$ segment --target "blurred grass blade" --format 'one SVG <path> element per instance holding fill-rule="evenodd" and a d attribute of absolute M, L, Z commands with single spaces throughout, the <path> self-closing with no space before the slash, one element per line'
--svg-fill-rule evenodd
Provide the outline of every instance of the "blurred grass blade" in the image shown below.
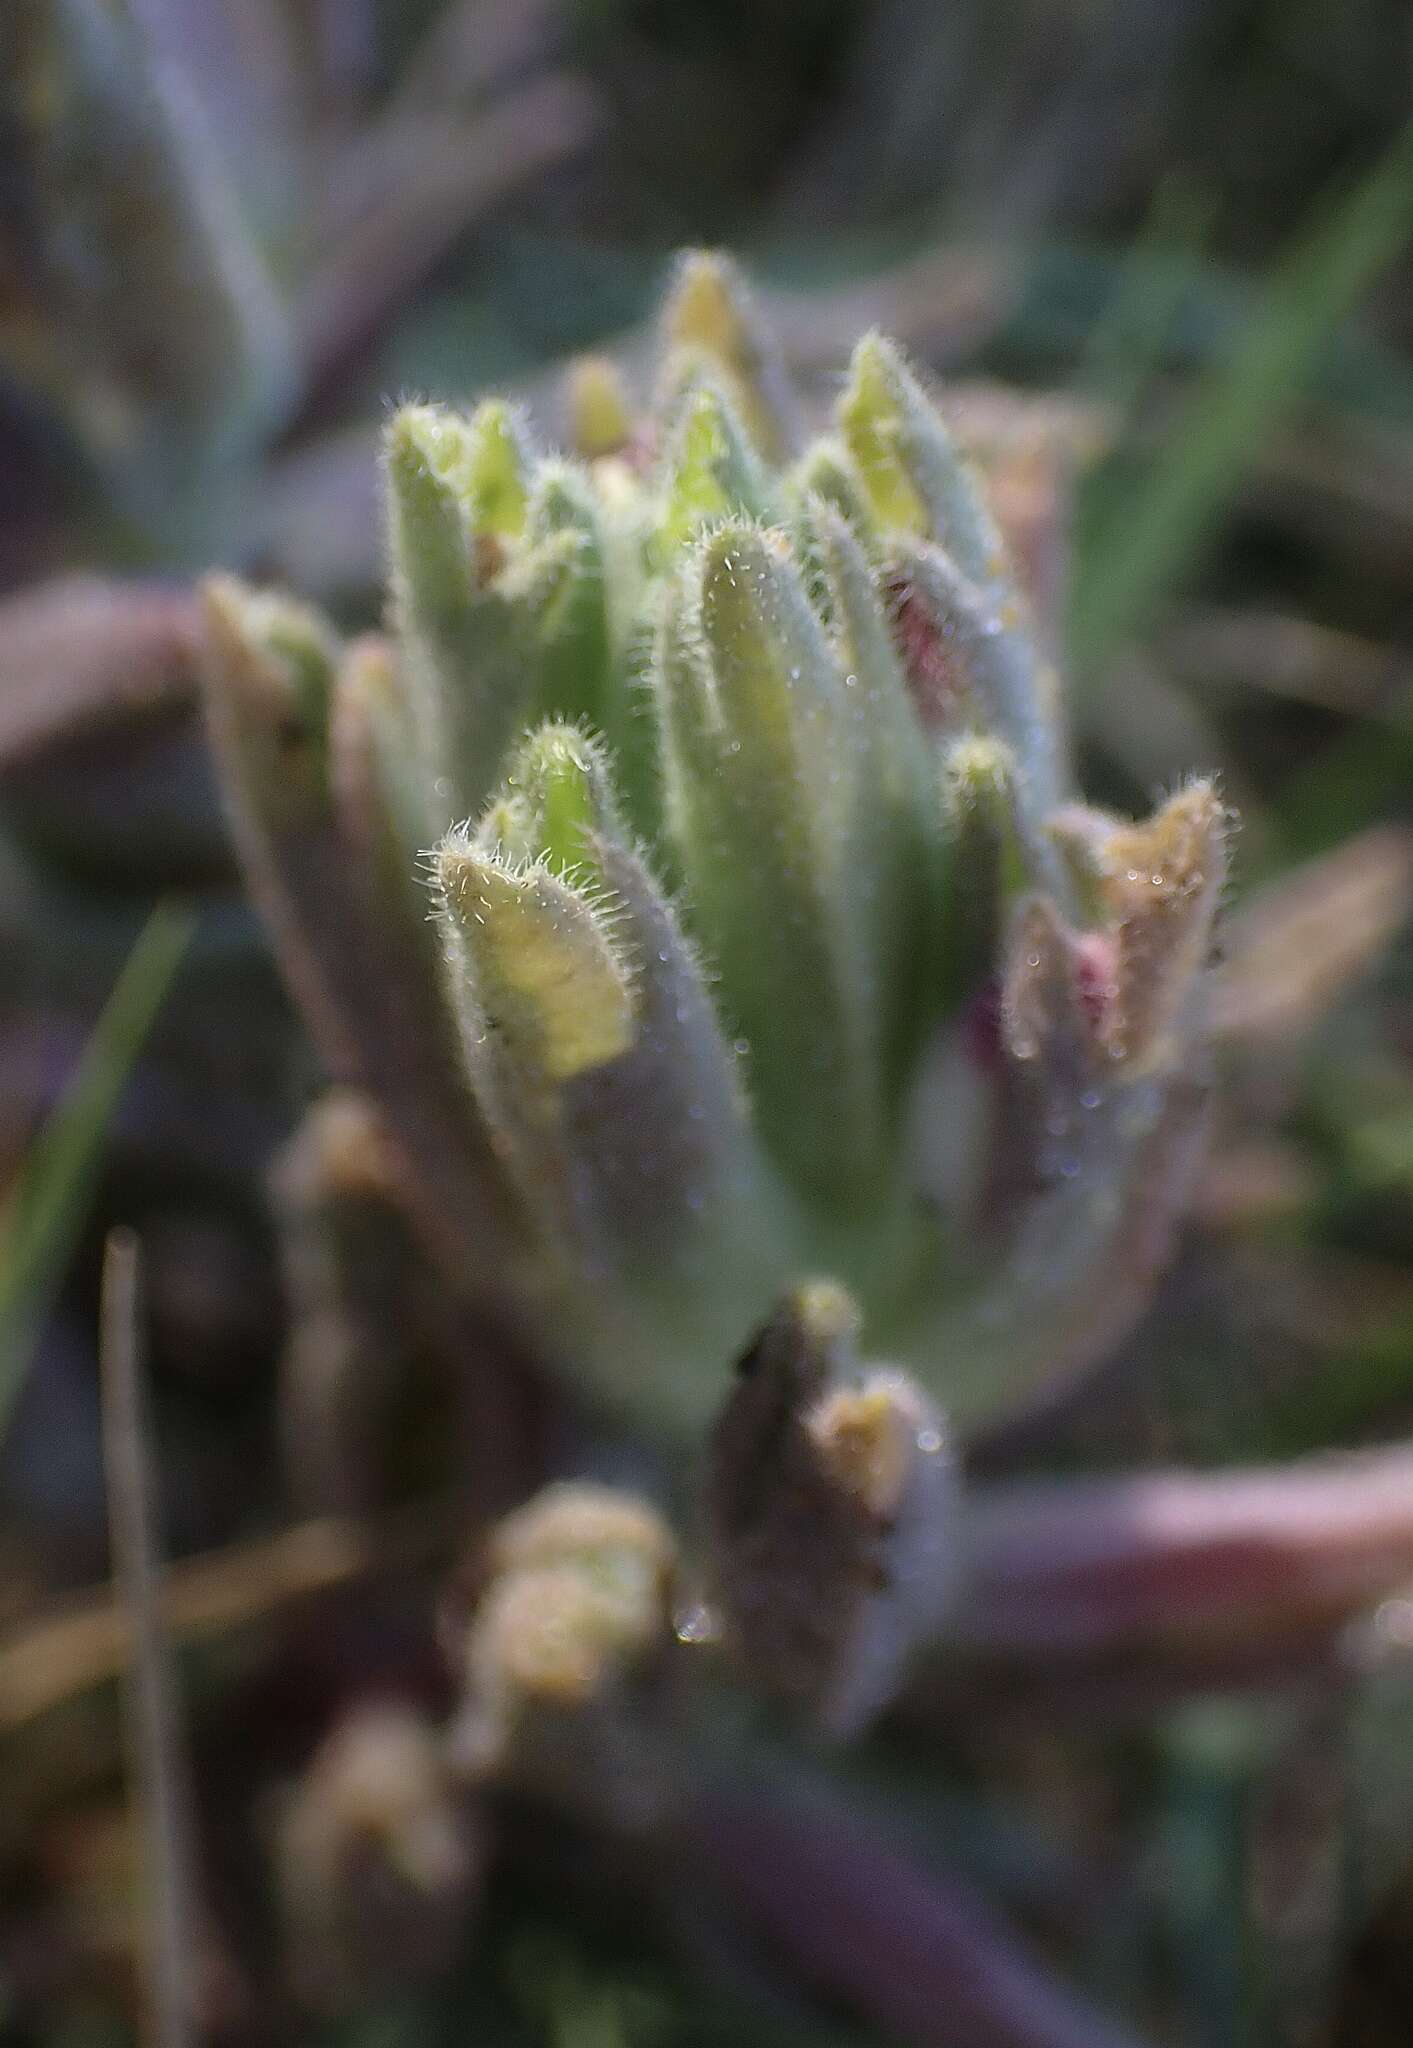
<path fill-rule="evenodd" d="M 193 933 L 193 915 L 166 901 L 155 908 L 128 957 L 62 1099 L 34 1141 L 7 1204 L 0 1233 L 0 1434 L 5 1428 L 23 1381 L 42 1320 L 82 1227 L 91 1178 L 117 1102 Z"/>
<path fill-rule="evenodd" d="M 1104 405 L 1117 431 L 1129 425 L 1154 374 L 1161 368 L 1172 334 L 1198 276 L 1213 222 L 1214 202 L 1180 174 L 1171 174 L 1159 187 L 1147 222 L 1120 272 L 1113 293 L 1087 338 L 1076 382 Z"/>
<path fill-rule="evenodd" d="M 1376 168 L 1356 187 L 1331 197 L 1278 272 L 1231 360 L 1201 390 L 1170 436 L 1171 453 L 1147 478 L 1115 500 L 1086 547 L 1071 615 L 1071 648 L 1078 673 L 1094 688 L 1105 659 L 1151 610 L 1189 563 L 1209 524 L 1238 482 L 1254 450 L 1307 378 L 1328 341 L 1363 290 L 1413 234 L 1413 131 L 1410 124 Z"/>

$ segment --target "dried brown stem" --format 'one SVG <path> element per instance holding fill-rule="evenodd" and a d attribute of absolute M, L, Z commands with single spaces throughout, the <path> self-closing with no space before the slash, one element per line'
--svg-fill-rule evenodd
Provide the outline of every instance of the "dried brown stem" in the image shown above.
<path fill-rule="evenodd" d="M 124 1703 L 131 1791 L 141 1821 L 149 1903 L 147 1957 L 147 2036 L 152 2048 L 191 2048 L 194 2016 L 192 1983 L 194 1868 L 185 1732 L 161 1612 L 159 1554 L 150 1432 L 142 1381 L 138 1245 L 129 1232 L 110 1235 L 103 1267 L 101 1369 L 104 1445 L 113 1572 L 119 1607 L 126 1617 L 132 1652 Z"/>
<path fill-rule="evenodd" d="M 460 1504 L 437 1503 L 397 1512 L 367 1523 L 332 1518 L 309 1521 L 275 1535 L 189 1559 L 167 1568 L 160 1590 L 160 1621 L 170 1636 L 183 1642 L 197 1641 L 261 1622 L 294 1604 L 405 1564 L 421 1562 L 451 1541 L 465 1519 Z M 0 1735 L 12 1734 L 73 1698 L 120 1675 L 132 1657 L 135 1639 L 131 1616 L 121 1602 L 102 1592 L 18 1627 L 0 1645 Z"/>

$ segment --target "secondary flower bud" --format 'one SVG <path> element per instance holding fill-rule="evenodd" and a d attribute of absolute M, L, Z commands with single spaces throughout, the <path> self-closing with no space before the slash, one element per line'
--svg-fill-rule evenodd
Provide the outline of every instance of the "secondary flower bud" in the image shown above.
<path fill-rule="evenodd" d="M 856 1357 L 857 1311 L 839 1288 L 811 1282 L 788 1295 L 745 1356 L 713 1436 L 707 1496 L 714 1596 L 728 1649 L 758 1685 L 787 1699 L 833 1736 L 850 1735 L 888 1701 L 910 1649 L 935 1626 L 956 1576 L 955 1478 L 940 1418 L 926 1396 L 902 1373 L 886 1368 L 859 1369 Z"/>

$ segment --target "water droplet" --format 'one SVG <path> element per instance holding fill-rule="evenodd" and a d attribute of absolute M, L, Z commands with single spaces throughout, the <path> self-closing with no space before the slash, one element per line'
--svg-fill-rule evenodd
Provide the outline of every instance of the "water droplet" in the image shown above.
<path fill-rule="evenodd" d="M 717 1638 L 718 1630 L 715 1618 L 710 1608 L 703 1603 L 697 1602 L 681 1610 L 675 1618 L 674 1632 L 678 1641 L 687 1646 L 713 1642 Z"/>
<path fill-rule="evenodd" d="M 916 1444 L 919 1451 L 926 1455 L 934 1455 L 942 1449 L 942 1438 L 940 1432 L 933 1428 L 926 1428 L 919 1431 L 916 1438 Z"/>
<path fill-rule="evenodd" d="M 1374 1613 L 1374 1630 L 1385 1641 L 1401 1648 L 1413 1647 L 1413 1602 L 1405 1598 L 1385 1600 Z"/>

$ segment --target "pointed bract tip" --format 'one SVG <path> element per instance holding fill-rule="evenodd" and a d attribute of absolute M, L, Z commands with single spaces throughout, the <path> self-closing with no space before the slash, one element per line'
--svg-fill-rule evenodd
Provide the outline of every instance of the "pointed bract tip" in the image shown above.
<path fill-rule="evenodd" d="M 478 404 L 471 416 L 468 432 L 468 462 L 464 480 L 473 530 L 508 537 L 516 536 L 524 529 L 529 493 L 530 450 L 524 426 L 517 413 L 506 401 L 491 399 Z"/>
<path fill-rule="evenodd" d="M 732 364 L 748 341 L 744 280 L 733 259 L 719 251 L 696 249 L 683 252 L 677 261 L 662 314 L 663 335 L 669 345 L 694 348 Z"/>
<path fill-rule="evenodd" d="M 745 515 L 762 515 L 767 507 L 768 489 L 764 472 L 731 403 L 713 376 L 695 376 L 686 387 L 672 430 L 665 458 L 665 501 L 659 530 L 661 542 L 670 551 L 714 523 Z"/>
<path fill-rule="evenodd" d="M 474 534 L 510 538 L 523 531 L 529 494 L 529 450 L 518 416 L 505 401 L 484 400 L 469 417 L 441 406 L 418 403 L 403 404 L 391 417 L 385 435 L 386 462 L 394 495 L 417 497 L 431 488 L 454 503 Z"/>
<path fill-rule="evenodd" d="M 353 695 L 373 706 L 383 706 L 397 702 L 401 686 L 396 645 L 388 636 L 377 633 L 366 633 L 350 642 L 345 650 L 339 671 L 339 693 Z"/>
<path fill-rule="evenodd" d="M 1141 897 L 1170 901 L 1197 895 L 1214 901 L 1225 881 L 1231 815 L 1212 780 L 1197 779 L 1181 787 L 1149 819 L 1133 826 L 1117 825 L 1100 849 L 1103 869 L 1121 902 L 1135 889 Z"/>
<path fill-rule="evenodd" d="M 633 432 L 633 421 L 627 391 L 617 366 L 609 358 L 593 355 L 577 357 L 567 372 L 565 403 L 571 445 L 578 456 L 591 461 L 619 453 L 629 443 Z"/>
<path fill-rule="evenodd" d="M 942 793 L 950 818 L 959 823 L 978 811 L 1004 810 L 1008 815 L 1014 807 L 1017 767 L 1013 750 L 1004 742 L 988 734 L 970 733 L 962 735 L 944 749 L 941 764 Z"/>
<path fill-rule="evenodd" d="M 769 1393 L 800 1396 L 851 1370 L 855 1366 L 862 1319 L 858 1306 L 846 1288 L 827 1278 L 810 1278 L 797 1283 L 784 1296 L 741 1364 L 742 1376 L 758 1382 Z"/>
<path fill-rule="evenodd" d="M 625 833 L 612 785 L 606 749 L 598 739 L 579 726 L 552 721 L 528 736 L 506 775 L 505 795 L 516 807 L 534 844 L 534 854 L 560 873 L 594 866 L 592 840 L 600 834 L 619 839 Z"/>
<path fill-rule="evenodd" d="M 472 979 L 477 1003 L 514 1062 L 527 1074 L 558 1085 L 618 1057 L 631 1047 L 636 1032 L 632 976 L 614 941 L 610 913 L 582 889 L 539 862 L 520 868 L 462 834 L 453 834 L 437 849 L 433 864 L 443 915 L 453 926 Z"/>
<path fill-rule="evenodd" d="M 1004 544 L 979 480 L 958 447 L 952 431 L 897 347 L 876 333 L 865 337 L 854 351 L 849 381 L 837 407 L 838 426 L 881 526 L 947 550 L 966 577 L 983 587 L 996 587 L 1010 594 L 1011 576 Z"/>
<path fill-rule="evenodd" d="M 1116 827 L 1102 845 L 1098 893 L 1118 950 L 1118 1047 L 1135 1075 L 1173 1066 L 1181 1060 L 1199 1023 L 1215 923 L 1226 878 L 1230 815 L 1211 781 L 1196 781 L 1182 788 L 1143 824 Z"/>
<path fill-rule="evenodd" d="M 935 1408 L 906 1375 L 888 1368 L 870 1372 L 859 1386 L 833 1389 L 806 1415 L 805 1426 L 817 1448 L 823 1469 L 871 1515 L 886 1521 L 896 1514 L 918 1459 L 943 1456 L 945 1436 Z"/>
<path fill-rule="evenodd" d="M 681 388 L 683 367 L 709 362 L 725 384 L 754 445 L 773 460 L 782 458 L 793 435 L 797 406 L 779 350 L 757 312 L 741 272 L 728 256 L 697 250 L 680 257 L 663 309 L 660 332 L 667 370 L 666 393 L 670 406 L 672 393 Z"/>
<path fill-rule="evenodd" d="M 279 707 L 314 729 L 326 719 L 329 696 L 340 654 L 338 638 L 330 622 L 319 611 L 278 591 L 254 588 L 227 574 L 212 574 L 202 581 L 201 592 L 208 645 L 228 684 L 251 697 L 264 696 L 272 713 Z"/>
<path fill-rule="evenodd" d="M 694 551 L 689 568 L 689 585 L 696 584 L 704 603 L 713 598 L 721 600 L 730 613 L 761 620 L 788 581 L 803 589 L 788 540 L 779 529 L 768 527 L 753 519 L 728 517 L 704 535 Z"/>
<path fill-rule="evenodd" d="M 851 359 L 849 379 L 836 407 L 839 430 L 868 498 L 872 512 L 881 525 L 924 535 L 930 530 L 929 510 L 910 473 L 905 445 L 906 409 L 924 403 L 898 352 L 876 331 L 860 340 Z"/>

